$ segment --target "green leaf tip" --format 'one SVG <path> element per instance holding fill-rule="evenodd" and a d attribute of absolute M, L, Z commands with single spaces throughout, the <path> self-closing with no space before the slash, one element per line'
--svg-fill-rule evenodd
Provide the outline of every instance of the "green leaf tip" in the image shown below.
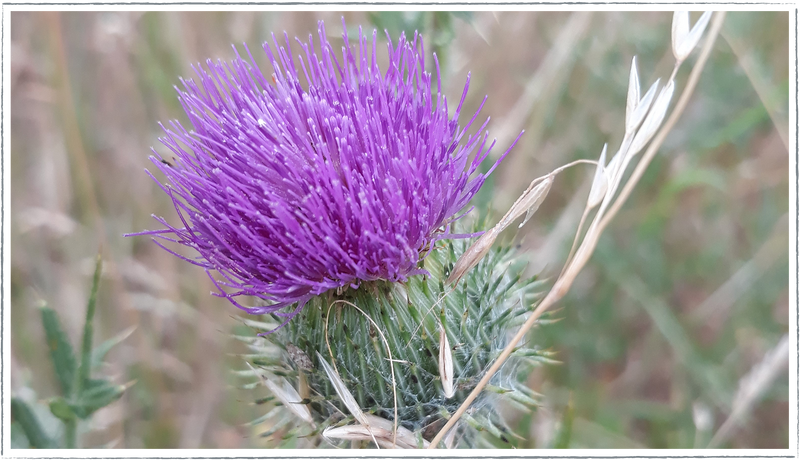
<path fill-rule="evenodd" d="M 47 344 L 51 358 L 63 395 L 70 396 L 74 387 L 74 383 L 76 368 L 76 359 L 71 345 L 66 334 L 62 328 L 57 314 L 54 310 L 48 307 L 44 303 L 39 306 L 42 319 L 42 323 L 45 330 Z"/>
<path fill-rule="evenodd" d="M 102 271 L 102 259 L 99 253 L 96 257 L 96 261 L 91 290 L 87 306 L 86 318 L 83 331 L 81 355 L 81 360 L 75 383 L 75 393 L 81 398 L 85 383 L 89 380 L 92 363 L 93 320 L 96 308 L 96 301 L 100 278 Z"/>
<path fill-rule="evenodd" d="M 32 408 L 23 400 L 17 397 L 12 397 L 11 402 L 11 412 L 12 422 L 17 422 L 22 429 L 31 447 L 36 448 L 51 448 L 55 447 L 53 440 L 45 433 L 39 421 Z"/>

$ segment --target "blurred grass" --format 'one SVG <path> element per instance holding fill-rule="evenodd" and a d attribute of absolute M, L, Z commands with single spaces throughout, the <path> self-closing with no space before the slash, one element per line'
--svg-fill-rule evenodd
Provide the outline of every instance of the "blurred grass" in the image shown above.
<path fill-rule="evenodd" d="M 122 238 L 120 234 L 154 227 L 150 213 L 175 220 L 171 204 L 145 174 L 149 146 L 159 149 L 157 121 L 186 120 L 172 88 L 193 62 L 233 56 L 230 44 L 247 42 L 258 59 L 258 44 L 272 31 L 305 37 L 324 19 L 330 36 L 339 37 L 343 14 L 349 27 L 387 28 L 395 40 L 399 31 L 421 30 L 440 61 L 444 91 L 454 102 L 470 70 L 472 77 L 464 114 L 476 110 L 484 95 L 490 95 L 483 113 L 493 118 L 489 132 L 500 137 L 495 153 L 500 155 L 522 128 L 526 133 L 474 202 L 502 214 L 532 179 L 576 158 L 597 158 L 604 142 L 615 148 L 621 138 L 630 58 L 637 55 L 643 86 L 671 70 L 669 42 L 671 14 L 654 12 L 550 13 L 519 12 L 477 13 L 153 12 L 34 13 L 11 12 L 11 257 L 12 387 L 31 387 L 39 394 L 53 394 L 59 383 L 48 366 L 35 304 L 45 298 L 57 308 L 73 341 L 79 334 L 92 258 L 101 242 L 106 264 L 95 329 L 98 343 L 136 324 L 137 330 L 107 358 L 119 381 L 137 380 L 120 401 L 98 413 L 85 444 L 98 447 L 119 439 L 118 447 L 261 447 L 267 426 L 245 427 L 268 408 L 251 404 L 254 394 L 232 388 L 237 383 L 229 371 L 243 366 L 232 354 L 242 350 L 228 336 L 236 324 L 234 307 L 207 294 L 213 286 L 203 272 L 162 252 L 146 238 Z M 562 364 L 542 366 L 523 378 L 545 397 L 545 406 L 531 416 L 509 411 L 507 416 L 526 439 L 518 446 L 702 448 L 728 415 L 740 380 L 788 330 L 788 152 L 788 13 L 731 12 L 688 109 L 609 230 L 557 314 L 563 321 L 533 331 L 533 342 L 556 351 Z M 568 250 L 585 199 L 588 170 L 573 169 L 560 176 L 538 214 L 518 235 L 534 270 L 555 276 Z M 788 379 L 784 373 L 725 447 L 788 447 Z M 698 422 L 698 410 L 713 417 L 711 429 Z M 720 289 L 737 273 L 747 282 Z M 679 89 L 688 75 L 691 61 L 678 74 Z"/>

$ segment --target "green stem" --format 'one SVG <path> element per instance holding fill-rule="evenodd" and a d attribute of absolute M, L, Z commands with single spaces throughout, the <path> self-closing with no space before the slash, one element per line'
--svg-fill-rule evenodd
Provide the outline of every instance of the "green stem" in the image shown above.
<path fill-rule="evenodd" d="M 96 300 L 99 283 L 102 270 L 102 258 L 98 252 L 90 297 L 88 301 L 86 317 L 82 339 L 81 358 L 80 364 L 75 377 L 75 382 L 73 386 L 72 398 L 74 402 L 79 401 L 82 395 L 84 387 L 90 376 L 93 332 L 93 319 L 96 308 Z M 65 447 L 72 449 L 77 448 L 77 418 L 65 421 Z"/>
<path fill-rule="evenodd" d="M 64 422 L 65 424 L 65 447 L 69 449 L 73 449 L 77 448 L 77 419 L 72 419 Z"/>
<path fill-rule="evenodd" d="M 96 307 L 96 300 L 100 277 L 102 270 L 102 259 L 99 252 L 96 259 L 96 264 L 90 296 L 88 301 L 86 317 L 82 341 L 81 360 L 76 378 L 73 395 L 74 394 L 76 398 L 80 398 L 83 389 L 90 376 L 93 333 L 93 319 Z"/>

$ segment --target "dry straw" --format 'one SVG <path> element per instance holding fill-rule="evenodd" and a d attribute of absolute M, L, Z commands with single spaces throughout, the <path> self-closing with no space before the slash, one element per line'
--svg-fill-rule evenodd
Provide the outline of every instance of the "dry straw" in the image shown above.
<path fill-rule="evenodd" d="M 789 337 L 787 333 L 781 339 L 776 346 L 767 352 L 762 360 L 758 363 L 740 380 L 738 389 L 733 399 L 729 416 L 721 426 L 709 443 L 708 448 L 713 448 L 718 446 L 732 434 L 734 428 L 743 421 L 754 405 L 771 386 L 773 381 L 783 372 L 787 369 L 789 362 Z"/>
<path fill-rule="evenodd" d="M 389 345 L 384 334 L 372 318 L 356 305 L 350 302 L 342 300 L 338 300 L 329 305 L 328 309 L 328 313 L 325 318 L 326 341 L 333 363 L 333 369 L 321 355 L 317 353 L 319 359 L 323 366 L 326 373 L 333 384 L 336 392 L 345 405 L 359 422 L 368 432 L 372 433 L 370 426 L 369 419 L 365 416 L 352 395 L 348 390 L 346 386 L 339 376 L 334 357 L 327 335 L 328 327 L 328 319 L 330 316 L 330 309 L 337 304 L 343 304 L 352 307 L 368 319 L 375 329 L 380 335 L 389 356 L 388 360 L 390 365 L 392 380 L 392 387 L 394 407 L 394 419 L 393 442 L 392 446 L 394 447 L 397 440 L 398 432 L 398 416 L 397 387 L 395 378 L 394 361 Z M 378 445 L 380 445 L 374 435 L 372 440 Z"/>
<path fill-rule="evenodd" d="M 601 153 L 584 213 L 575 241 L 580 240 L 580 229 L 590 210 L 598 208 L 576 251 L 571 251 L 563 270 L 551 289 L 498 357 L 463 403 L 431 441 L 429 448 L 437 447 L 474 401 L 540 316 L 565 295 L 591 256 L 603 231 L 624 203 L 685 107 L 694 89 L 724 20 L 725 12 L 716 13 L 707 39 L 682 93 L 669 118 L 664 122 L 675 88 L 674 78 L 679 67 L 697 45 L 711 17 L 711 12 L 704 13 L 694 26 L 690 28 L 688 12 L 676 12 L 673 17 L 672 36 L 672 49 L 676 62 L 667 84 L 659 90 L 660 81 L 656 81 L 641 98 L 636 58 L 632 62 L 626 108 L 625 134 L 618 150 L 606 166 L 605 162 L 607 147 Z M 499 233 L 524 213 L 526 222 L 545 198 L 557 172 L 571 165 L 567 165 L 540 178 L 536 178 L 496 226 L 485 233 L 458 261 L 448 282 L 455 282 L 472 268 L 486 254 Z M 628 166 L 649 142 L 649 147 L 640 158 L 631 176 L 623 181 Z"/>

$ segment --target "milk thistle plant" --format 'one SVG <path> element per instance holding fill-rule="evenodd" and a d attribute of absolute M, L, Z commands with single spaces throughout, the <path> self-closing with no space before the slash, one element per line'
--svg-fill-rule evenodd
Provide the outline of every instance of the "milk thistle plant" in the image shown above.
<path fill-rule="evenodd" d="M 432 72 L 426 71 L 422 36 L 387 38 L 388 66 L 379 69 L 377 31 L 368 39 L 361 30 L 354 44 L 345 35 L 340 55 L 333 48 L 320 21 L 317 41 L 298 42 L 302 52 L 293 55 L 287 35 L 284 48 L 274 37 L 262 47 L 274 70 L 268 77 L 260 71 L 250 50 L 228 63 L 210 61 L 194 67 L 198 80 L 182 80 L 179 98 L 193 127 L 191 131 L 172 121 L 161 140 L 172 154 L 154 156 L 153 161 L 166 178 L 161 187 L 172 199 L 182 224 L 177 227 L 156 216 L 165 229 L 143 232 L 173 254 L 206 269 L 217 288 L 217 294 L 253 316 L 243 320 L 255 333 L 239 338 L 248 343 L 247 368 L 237 373 L 252 380 L 248 387 L 266 386 L 276 407 L 254 422 L 271 426 L 267 434 L 321 444 L 411 448 L 473 446 L 486 437 L 467 435 L 477 430 L 504 444 L 514 435 L 497 414 L 495 401 L 502 398 L 526 410 L 536 406 L 538 395 L 517 382 L 519 366 L 551 361 L 550 353 L 519 341 L 534 324 L 547 322 L 545 311 L 564 292 L 592 252 L 594 243 L 626 191 L 614 200 L 629 161 L 653 138 L 665 116 L 675 87 L 673 78 L 661 89 L 657 80 L 641 98 L 635 62 L 632 66 L 624 141 L 608 165 L 602 152 L 598 165 L 586 210 L 598 209 L 574 256 L 543 301 L 542 282 L 523 276 L 525 266 L 508 247 L 494 243 L 500 232 L 526 213 L 525 223 L 540 205 L 561 168 L 535 180 L 497 225 L 486 230 L 483 219 L 461 220 L 472 197 L 517 141 L 483 172 L 479 172 L 495 143 L 488 144 L 487 119 L 471 134 L 478 112 L 461 128 L 459 120 L 469 85 L 469 76 L 454 112 L 442 91 L 436 55 L 436 94 Z M 673 46 L 679 65 L 696 45 L 708 21 L 708 13 L 690 31 L 687 12 L 675 15 Z M 159 241 L 181 244 L 198 252 L 194 259 L 179 255 Z"/>
<path fill-rule="evenodd" d="M 260 322 L 247 321 L 264 336 L 252 339 L 254 353 L 247 356 L 252 370 L 289 411 L 326 439 L 369 440 L 382 445 L 420 447 L 460 403 L 505 343 L 508 329 L 523 316 L 534 299 L 534 279 L 521 280 L 523 266 L 505 249 L 497 248 L 457 288 L 447 291 L 443 283 L 466 246 L 464 239 L 478 234 L 478 229 L 457 222 L 459 214 L 507 152 L 484 173 L 477 172 L 491 150 L 487 134 L 468 135 L 479 114 L 475 113 L 462 128 L 458 123 L 470 79 L 453 114 L 437 80 L 437 92 L 432 94 L 433 76 L 426 69 L 422 37 L 388 39 L 389 64 L 384 72 L 377 64 L 377 33 L 370 42 L 362 32 L 354 45 L 344 36 L 343 54 L 337 57 L 320 21 L 317 42 L 300 43 L 304 53 L 295 56 L 275 40 L 263 47 L 275 72 L 267 78 L 258 69 L 248 49 L 249 62 L 239 56 L 229 64 L 207 62 L 207 68 L 195 67 L 199 81 L 185 80 L 179 97 L 195 130 L 189 131 L 173 121 L 162 140 L 173 154 L 152 159 L 167 179 L 164 191 L 173 199 L 184 226 L 179 228 L 157 218 L 167 229 L 142 233 L 190 247 L 200 254 L 195 260 L 179 256 L 221 276 L 212 277 L 220 295 L 250 314 L 265 316 Z M 489 411 L 472 416 L 473 424 L 506 440 L 506 434 Z M 508 375 L 497 393 L 511 393 L 514 401 L 533 405 L 533 393 L 517 387 Z M 518 355 L 544 360 L 547 353 L 522 348 Z M 257 305 L 244 305 L 241 296 L 258 299 Z M 477 130 L 483 133 L 487 120 Z"/>

